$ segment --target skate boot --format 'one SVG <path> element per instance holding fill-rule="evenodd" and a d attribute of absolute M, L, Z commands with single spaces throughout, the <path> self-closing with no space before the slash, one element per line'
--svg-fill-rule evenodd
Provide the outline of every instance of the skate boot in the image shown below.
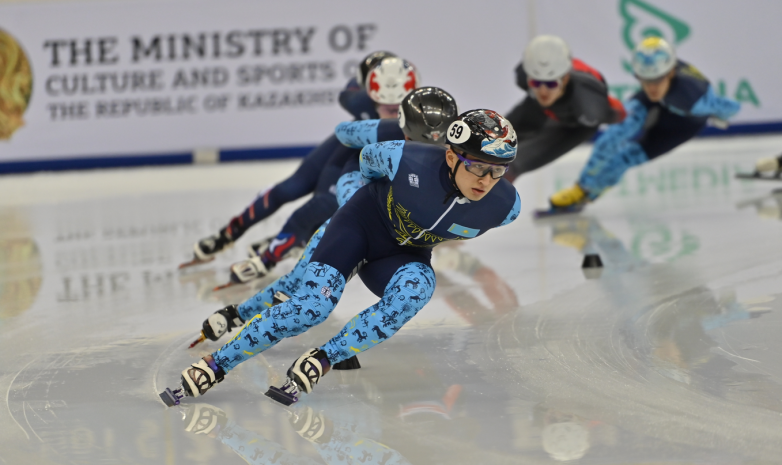
<path fill-rule="evenodd" d="M 288 370 L 286 383 L 280 388 L 271 386 L 265 395 L 282 404 L 287 406 L 298 401 L 298 395 L 300 391 L 310 394 L 314 386 L 330 369 L 330 365 L 325 351 L 318 349 L 311 349 L 298 358 Z"/>
<path fill-rule="evenodd" d="M 549 200 L 551 207 L 545 210 L 538 210 L 534 213 L 536 218 L 541 218 L 571 213 L 579 213 L 590 199 L 587 192 L 576 183 L 572 186 L 561 190 L 553 195 Z"/>
<path fill-rule="evenodd" d="M 309 406 L 304 406 L 291 412 L 289 420 L 295 431 L 303 438 L 315 444 L 325 444 L 330 441 L 334 428 L 333 422 L 321 412 L 317 412 Z"/>
<path fill-rule="evenodd" d="M 226 427 L 228 420 L 227 416 L 224 411 L 216 407 L 203 403 L 189 404 L 187 411 L 184 412 L 183 420 L 185 424 L 185 431 L 194 434 L 203 434 L 213 438 L 217 437 Z"/>
<path fill-rule="evenodd" d="M 223 250 L 233 245 L 233 239 L 230 233 L 230 226 L 220 230 L 219 233 L 202 239 L 193 245 L 194 254 L 193 259 L 180 265 L 179 269 L 185 268 L 213 261 L 216 255 Z"/>
<path fill-rule="evenodd" d="M 778 179 L 782 174 L 782 155 L 779 156 L 775 157 L 765 158 L 761 159 L 756 162 L 756 172 L 759 176 L 762 173 L 769 174 Z"/>
<path fill-rule="evenodd" d="M 208 356 L 193 364 L 182 372 L 182 387 L 186 395 L 192 397 L 197 397 L 201 396 L 213 386 L 218 383 L 223 381 L 225 373 L 214 361 L 211 355 Z"/>
<path fill-rule="evenodd" d="M 217 341 L 224 334 L 231 331 L 235 328 L 240 327 L 244 324 L 244 320 L 240 316 L 236 305 L 230 305 L 217 311 L 203 322 L 202 327 L 201 335 L 187 348 L 191 349 L 208 338 L 213 341 Z"/>
<path fill-rule="evenodd" d="M 159 396 L 166 406 L 171 407 L 180 404 L 182 398 L 186 396 L 194 397 L 198 397 L 202 395 L 215 384 L 223 381 L 225 373 L 214 361 L 213 356 L 209 355 L 199 361 L 193 364 L 182 372 L 180 385 L 174 389 L 166 388 Z"/>

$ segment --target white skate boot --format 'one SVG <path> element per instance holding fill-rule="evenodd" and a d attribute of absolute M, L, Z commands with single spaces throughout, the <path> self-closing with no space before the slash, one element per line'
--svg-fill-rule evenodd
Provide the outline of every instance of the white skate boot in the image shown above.
<path fill-rule="evenodd" d="M 214 385 L 224 380 L 225 373 L 213 360 L 210 355 L 208 357 L 193 364 L 182 372 L 182 386 L 186 395 L 193 397 L 197 397 L 201 396 Z"/>
<path fill-rule="evenodd" d="M 287 406 L 298 401 L 298 395 L 300 391 L 310 394 L 314 386 L 330 369 L 330 364 L 325 351 L 318 349 L 310 349 L 297 359 L 287 371 L 288 378 L 285 384 L 280 388 L 271 386 L 265 395 L 282 404 Z"/>

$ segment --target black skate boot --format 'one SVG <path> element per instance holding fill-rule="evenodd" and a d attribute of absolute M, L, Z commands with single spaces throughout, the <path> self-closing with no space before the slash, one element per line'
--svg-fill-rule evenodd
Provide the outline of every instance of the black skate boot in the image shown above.
<path fill-rule="evenodd" d="M 200 337 L 193 342 L 188 348 L 192 348 L 201 342 L 205 341 L 207 338 L 215 342 L 226 333 L 231 331 L 235 328 L 243 326 L 245 322 L 240 316 L 236 305 L 230 305 L 217 311 L 203 322 L 202 329 Z"/>
<path fill-rule="evenodd" d="M 202 239 L 193 245 L 194 254 L 193 259 L 180 265 L 179 269 L 187 268 L 193 266 L 213 261 L 217 254 L 227 248 L 233 245 L 234 240 L 231 234 L 230 226 L 220 229 L 219 233 Z"/>
<path fill-rule="evenodd" d="M 288 378 L 285 383 L 280 389 L 273 386 L 267 391 L 265 395 L 282 404 L 287 406 L 298 401 L 298 395 L 300 391 L 310 394 L 314 386 L 330 369 L 330 365 L 325 351 L 318 349 L 310 349 L 296 360 L 287 372 Z"/>

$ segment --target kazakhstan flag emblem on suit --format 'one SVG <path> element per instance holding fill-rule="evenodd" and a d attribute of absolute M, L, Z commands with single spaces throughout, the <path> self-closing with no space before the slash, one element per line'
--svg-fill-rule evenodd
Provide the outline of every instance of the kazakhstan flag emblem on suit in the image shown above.
<path fill-rule="evenodd" d="M 451 233 L 462 237 L 471 238 L 475 237 L 479 234 L 480 230 L 466 227 L 455 223 L 454 222 L 448 230 Z"/>

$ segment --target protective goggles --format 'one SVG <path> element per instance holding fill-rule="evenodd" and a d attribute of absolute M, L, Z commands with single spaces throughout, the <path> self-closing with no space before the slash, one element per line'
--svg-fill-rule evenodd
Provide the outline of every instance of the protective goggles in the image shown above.
<path fill-rule="evenodd" d="M 454 152 L 458 159 L 463 163 L 466 170 L 471 173 L 479 177 L 483 177 L 488 174 L 490 174 L 492 179 L 500 179 L 508 170 L 510 165 L 504 164 L 494 164 L 480 161 L 470 160 L 466 158 L 462 155 L 455 151 Z"/>
<path fill-rule="evenodd" d="M 562 79 L 558 79 L 553 81 L 544 81 L 532 79 L 528 79 L 528 82 L 531 87 L 536 88 L 543 86 L 547 87 L 549 89 L 554 89 L 558 87 L 562 84 Z"/>

